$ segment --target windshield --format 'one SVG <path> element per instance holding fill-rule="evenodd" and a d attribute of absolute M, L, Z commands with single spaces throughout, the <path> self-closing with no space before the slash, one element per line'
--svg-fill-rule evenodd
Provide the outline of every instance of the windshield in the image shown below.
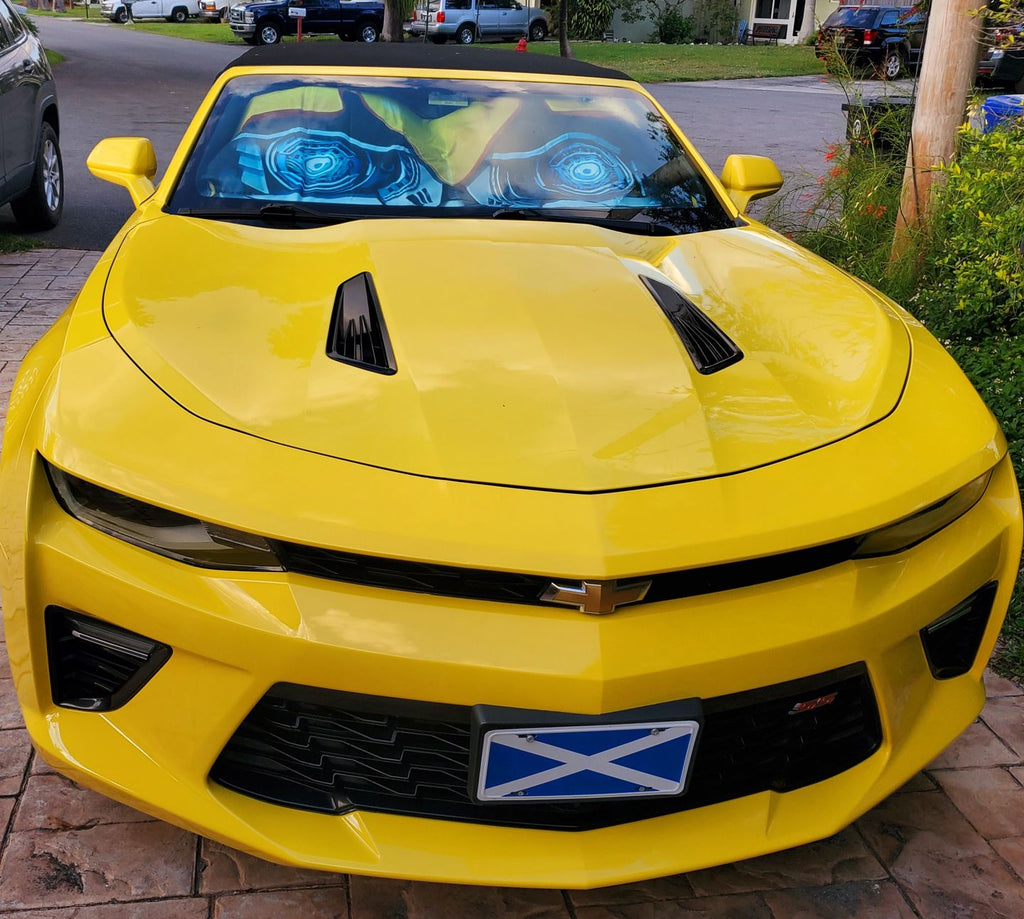
<path fill-rule="evenodd" d="M 227 84 L 215 104 L 166 208 L 169 212 L 217 219 L 338 220 L 365 217 L 520 217 L 524 219 L 567 219 L 637 225 L 636 232 L 652 232 L 651 225 L 679 234 L 735 225 L 664 121 L 643 94 L 623 88 L 455 79 L 338 78 L 265 74 L 238 77 Z"/>
<path fill-rule="evenodd" d="M 823 24 L 823 28 L 843 27 L 862 28 L 871 28 L 878 14 L 878 10 L 873 8 L 841 7 L 830 15 Z"/>

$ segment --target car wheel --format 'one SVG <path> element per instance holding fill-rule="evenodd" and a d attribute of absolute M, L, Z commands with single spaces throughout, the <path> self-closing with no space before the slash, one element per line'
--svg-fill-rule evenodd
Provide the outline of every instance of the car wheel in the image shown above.
<path fill-rule="evenodd" d="M 169 21 L 180 24 L 186 22 L 188 18 L 187 9 L 179 7 L 174 9 L 169 17 Z"/>
<path fill-rule="evenodd" d="M 127 23 L 128 17 L 126 8 L 122 7 L 116 12 L 114 19 L 114 21 L 120 24 Z"/>
<path fill-rule="evenodd" d="M 475 39 L 475 32 L 473 26 L 469 25 L 463 25 L 457 32 L 455 37 L 458 43 L 467 45 L 473 43 Z"/>
<path fill-rule="evenodd" d="M 447 36 L 440 35 L 436 35 L 431 37 L 431 41 L 435 44 L 442 45 L 447 42 Z"/>
<path fill-rule="evenodd" d="M 272 22 L 267 21 L 262 23 L 258 24 L 256 32 L 257 43 L 263 45 L 272 45 L 280 42 L 281 38 L 281 31 L 278 25 Z"/>
<path fill-rule="evenodd" d="M 380 37 L 380 25 L 373 19 L 364 20 L 357 24 L 357 34 L 358 40 L 364 43 L 373 43 L 378 41 Z"/>
<path fill-rule="evenodd" d="M 53 228 L 58 224 L 62 213 L 64 200 L 64 181 L 62 164 L 57 135 L 52 126 L 43 122 L 32 182 L 27 192 L 10 202 L 14 216 L 20 226 L 28 230 L 41 230 Z"/>
<path fill-rule="evenodd" d="M 544 40 L 547 36 L 548 32 L 546 24 L 542 21 L 539 20 L 531 24 L 529 31 L 529 40 L 538 42 Z"/>
<path fill-rule="evenodd" d="M 888 80 L 897 79 L 902 73 L 904 68 L 902 56 L 898 49 L 893 48 L 886 51 L 885 57 L 883 63 L 881 73 L 882 78 Z"/>

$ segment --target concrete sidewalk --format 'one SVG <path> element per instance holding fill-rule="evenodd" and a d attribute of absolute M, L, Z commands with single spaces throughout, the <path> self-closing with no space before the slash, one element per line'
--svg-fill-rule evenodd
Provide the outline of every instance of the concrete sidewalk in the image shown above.
<path fill-rule="evenodd" d="M 980 719 L 946 752 L 898 792 L 841 833 L 822 842 L 741 863 L 640 884 L 583 892 L 460 887 L 344 876 L 278 867 L 200 838 L 89 792 L 51 772 L 32 752 L 16 702 L 5 646 L 0 642 L 0 919 L 242 919 L 470 919 L 503 916 L 537 919 L 681 919 L 692 916 L 743 919 L 806 919 L 920 917 L 924 919 L 1021 919 L 1024 915 L 1024 688 L 990 674 L 987 682 L 989 700 Z M 0 258 L 0 399 L 5 410 L 18 364 L 32 343 L 64 309 L 98 258 L 98 252 L 38 250 Z"/>

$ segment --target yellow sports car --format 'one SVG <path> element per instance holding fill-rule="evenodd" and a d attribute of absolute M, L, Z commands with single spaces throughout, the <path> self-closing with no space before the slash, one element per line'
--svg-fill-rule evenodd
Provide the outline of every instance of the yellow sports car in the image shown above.
<path fill-rule="evenodd" d="M 85 785 L 203 835 L 279 862 L 349 872 L 498 885 L 598 887 L 740 859 L 830 836 L 901 785 L 968 726 L 983 704 L 982 672 L 1004 615 L 1021 552 L 1021 508 L 1002 433 L 955 364 L 920 324 L 883 296 L 744 215 L 749 200 L 777 191 L 782 178 L 768 159 L 734 155 L 716 178 L 653 98 L 623 74 L 557 58 L 463 48 L 323 44 L 253 49 L 217 79 L 159 185 L 148 140 L 109 138 L 88 159 L 94 174 L 126 186 L 137 207 L 63 317 L 27 356 L 13 391 L 0 474 L 3 611 L 13 674 L 31 737 L 46 762 Z"/>

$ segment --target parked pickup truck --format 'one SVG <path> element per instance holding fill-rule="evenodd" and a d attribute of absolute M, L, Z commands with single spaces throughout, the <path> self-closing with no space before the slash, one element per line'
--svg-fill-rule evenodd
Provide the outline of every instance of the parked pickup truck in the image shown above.
<path fill-rule="evenodd" d="M 289 16 L 289 6 L 303 6 L 306 12 L 302 27 L 304 34 L 321 33 L 334 33 L 345 39 L 353 39 L 365 42 L 376 42 L 382 29 L 384 4 L 378 0 L 305 0 L 304 4 L 285 0 L 269 0 L 265 2 L 239 3 L 231 6 L 228 20 L 233 33 L 250 44 L 276 44 L 283 35 L 295 34 L 297 19 Z"/>
<path fill-rule="evenodd" d="M 130 17 L 135 20 L 164 19 L 172 22 L 183 23 L 190 17 L 198 16 L 198 0 L 102 0 L 100 7 L 101 15 L 115 22 L 124 23 Z"/>

